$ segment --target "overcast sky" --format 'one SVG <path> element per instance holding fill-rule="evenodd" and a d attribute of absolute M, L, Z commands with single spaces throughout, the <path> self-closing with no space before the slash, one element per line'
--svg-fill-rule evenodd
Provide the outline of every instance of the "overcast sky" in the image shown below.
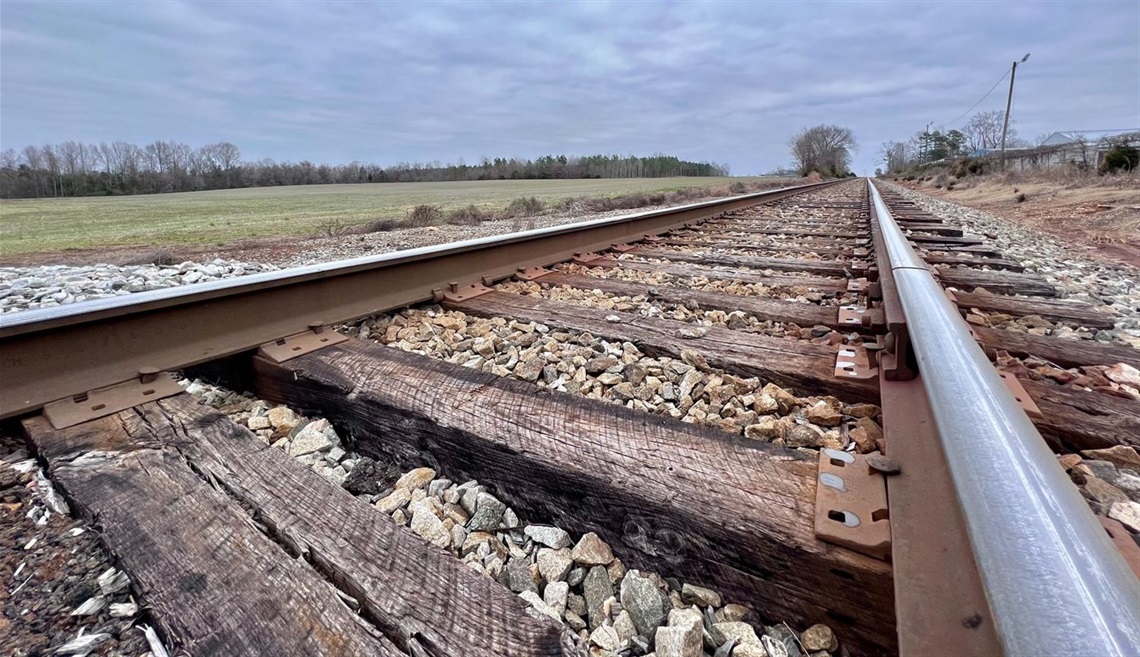
<path fill-rule="evenodd" d="M 192 145 L 231 140 L 246 158 L 321 162 L 476 161 L 483 156 L 665 152 L 687 158 L 729 163 L 734 174 L 755 174 L 790 162 L 786 142 L 801 127 L 827 122 L 852 128 L 860 145 L 855 169 L 869 174 L 877 164 L 879 143 L 952 121 L 990 89 L 1013 60 L 1032 52 L 1032 59 L 1018 69 L 1013 117 L 1023 138 L 1055 131 L 1140 127 L 1140 1 L 1111 2 L 759 3 L 603 3 L 559 4 L 331 3 L 4 2 L 0 6 L 0 145 L 5 148 L 65 141 L 182 141 Z M 1004 109 L 1005 82 L 974 110 Z"/>

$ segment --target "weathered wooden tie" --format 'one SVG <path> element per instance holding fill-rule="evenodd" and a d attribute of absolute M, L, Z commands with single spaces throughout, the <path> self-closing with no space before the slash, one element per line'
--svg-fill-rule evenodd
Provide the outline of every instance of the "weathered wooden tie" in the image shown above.
<path fill-rule="evenodd" d="M 980 287 L 992 292 L 1011 295 L 1018 294 L 1032 296 L 1057 297 L 1057 289 L 1037 275 L 1003 271 L 993 271 L 962 267 L 941 266 L 937 268 L 941 283 L 945 286 L 970 291 Z"/>
<path fill-rule="evenodd" d="M 537 279 L 539 283 L 557 286 L 565 286 L 591 290 L 597 289 L 610 294 L 625 296 L 641 296 L 705 310 L 741 311 L 751 315 L 762 321 L 790 322 L 802 327 L 822 325 L 838 329 L 850 329 L 838 322 L 838 308 L 821 306 L 814 304 L 702 290 L 664 285 L 651 285 L 617 279 L 606 279 L 555 272 Z"/>
<path fill-rule="evenodd" d="M 712 280 L 738 281 L 751 284 L 757 284 L 773 288 L 805 287 L 821 291 L 840 292 L 847 290 L 848 284 L 844 278 L 833 278 L 792 274 L 794 273 L 765 275 L 752 270 L 708 267 L 690 263 L 644 262 L 628 259 L 605 260 L 594 266 L 605 267 L 617 267 L 630 270 L 654 273 L 658 272 L 680 277 L 703 277 Z"/>
<path fill-rule="evenodd" d="M 737 233 L 760 235 L 782 235 L 804 237 L 817 237 L 833 239 L 865 239 L 869 236 L 868 232 L 861 232 L 848 230 L 844 231 L 838 230 L 832 231 L 815 228 L 771 228 L 757 227 L 741 224 L 720 224 L 719 226 Z"/>
<path fill-rule="evenodd" d="M 1134 367 L 1140 368 L 1140 351 L 1127 347 L 1086 340 L 1078 340 L 1049 336 L 1040 336 L 1001 329 L 995 329 L 975 326 L 973 329 L 980 342 L 985 346 L 1006 351 L 1017 357 L 1037 356 L 1065 368 L 1093 365 L 1112 365 L 1118 363 L 1126 363 Z"/>
<path fill-rule="evenodd" d="M 647 355 L 682 358 L 684 352 L 691 351 L 703 357 L 709 365 L 739 376 L 760 378 L 793 389 L 802 394 L 833 394 L 850 401 L 877 402 L 877 381 L 851 378 L 834 378 L 837 347 L 816 345 L 806 341 L 781 339 L 718 327 L 703 327 L 676 320 L 642 317 L 636 314 L 591 308 L 534 296 L 496 291 L 457 303 L 445 302 L 446 307 L 485 317 L 505 317 L 541 323 L 563 329 L 587 332 L 596 337 L 633 343 Z"/>
<path fill-rule="evenodd" d="M 193 654 L 308 654 L 555 655 L 563 654 L 563 627 L 530 611 L 527 603 L 340 488 L 185 393 L 63 431 L 53 431 L 42 421 L 29 422 L 29 431 L 53 466 L 53 476 L 97 520 L 105 540 L 140 584 L 160 623 L 171 624 L 175 645 Z M 318 571 L 357 601 L 373 628 L 348 610 Z M 243 508 L 250 510 L 271 536 L 267 537 L 253 529 Z M 209 498 L 208 505 L 184 507 L 183 499 Z M 96 455 L 110 446 L 121 452 L 111 460 Z M 180 629 L 185 617 L 202 622 L 199 627 Z M 200 579 L 203 593 L 185 584 Z M 254 556 L 246 562 L 240 558 L 246 549 Z M 313 567 L 293 556 L 304 555 Z M 156 570 L 155 560 L 170 571 Z M 319 623 L 326 616 L 338 623 Z M 290 580 L 284 573 L 301 572 Z"/>
<path fill-rule="evenodd" d="M 760 242 L 741 239 L 732 239 L 729 235 L 712 234 L 705 238 L 696 237 L 683 239 L 669 237 L 646 242 L 649 245 L 725 248 L 747 250 L 757 250 L 782 251 L 792 253 L 807 253 L 828 254 L 834 257 L 851 257 L 853 249 L 837 246 L 833 243 L 804 243 L 799 241 L 784 243 L 774 241 Z"/>
<path fill-rule="evenodd" d="M 907 235 L 907 239 L 912 242 L 924 245 L 931 244 L 982 246 L 984 243 L 980 237 L 968 236 L 957 237 L 945 235 L 933 235 L 912 233 Z"/>
<path fill-rule="evenodd" d="M 351 341 L 278 364 L 256 358 L 258 396 L 338 419 L 363 455 L 385 454 L 419 464 L 427 460 L 452 479 L 475 478 L 535 522 L 552 522 L 574 533 L 597 532 L 628 567 L 653 570 L 723 591 L 726 600 L 750 604 L 769 620 L 784 619 L 803 626 L 827 621 L 855 654 L 892 653 L 895 643 L 890 568 L 886 563 L 817 540 L 814 533 L 816 460 L 798 452 L 596 400 L 541 389 L 529 384 L 383 346 Z"/>
<path fill-rule="evenodd" d="M 1020 382 L 1042 413 L 1042 417 L 1033 419 L 1034 423 L 1055 451 L 1076 451 L 1126 445 L 1140 449 L 1140 402 L 1096 392 L 1091 392 L 1020 377 Z"/>
<path fill-rule="evenodd" d="M 1053 322 L 1059 322 L 1093 328 L 1112 328 L 1115 324 L 1115 317 L 1108 313 L 1100 312 L 1090 304 L 1078 301 L 1069 300 L 1037 298 L 1029 299 L 1000 294 L 987 294 L 956 291 L 954 295 L 957 305 L 963 309 L 976 309 L 981 311 L 1002 313 L 1017 317 L 1036 315 Z"/>
<path fill-rule="evenodd" d="M 1003 258 L 994 258 L 971 256 L 957 255 L 952 252 L 946 253 L 928 253 L 922 258 L 930 265 L 951 265 L 973 267 L 987 267 L 1016 272 L 1024 272 L 1024 267 L 1018 262 Z"/>
<path fill-rule="evenodd" d="M 668 259 L 680 262 L 689 262 L 697 264 L 716 265 L 764 270 L 795 272 L 837 277 L 844 277 L 849 265 L 845 263 L 829 260 L 782 259 L 751 256 L 737 256 L 704 252 L 689 252 L 639 247 L 632 252 L 643 257 Z"/>
<path fill-rule="evenodd" d="M 294 558 L 258 529 L 238 503 L 193 471 L 173 444 L 193 438 L 188 435 L 176 436 L 165 419 L 155 428 L 148 423 L 156 418 L 157 402 L 137 411 L 130 410 L 58 431 L 40 416 L 26 420 L 23 426 L 48 464 L 51 478 L 100 535 L 100 539 L 128 574 L 173 654 L 245 656 L 266 655 L 401 655 L 405 654 L 340 601 L 336 592 L 309 564 Z M 192 424 L 183 429 L 195 434 L 199 428 Z"/>
<path fill-rule="evenodd" d="M 899 227 L 905 231 L 909 230 L 958 237 L 963 236 L 963 228 L 935 223 L 912 222 L 900 221 L 898 223 Z"/>

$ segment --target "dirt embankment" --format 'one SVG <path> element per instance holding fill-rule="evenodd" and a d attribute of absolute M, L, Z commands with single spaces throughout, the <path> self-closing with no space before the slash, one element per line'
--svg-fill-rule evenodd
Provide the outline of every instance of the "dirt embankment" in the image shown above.
<path fill-rule="evenodd" d="M 1033 176 L 1007 174 L 958 179 L 936 176 L 924 181 L 897 181 L 903 185 L 945 200 L 983 210 L 1033 229 L 1053 235 L 1069 243 L 1087 247 L 1099 257 L 1140 267 L 1140 175 L 1103 177 L 1093 176 L 1080 178 L 1043 174 Z"/>

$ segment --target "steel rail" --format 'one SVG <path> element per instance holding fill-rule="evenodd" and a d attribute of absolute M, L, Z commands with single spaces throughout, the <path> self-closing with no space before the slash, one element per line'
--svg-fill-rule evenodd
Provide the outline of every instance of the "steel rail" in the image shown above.
<path fill-rule="evenodd" d="M 970 334 L 964 320 L 907 241 L 872 182 L 867 183 L 890 258 L 911 341 L 970 542 L 1003 650 L 1008 656 L 1064 654 L 1133 657 L 1140 645 L 1140 584 L 1036 430 Z"/>
<path fill-rule="evenodd" d="M 136 378 L 142 369 L 171 370 L 242 352 L 283 337 L 304 332 L 312 324 L 334 324 L 428 300 L 451 282 L 468 283 L 506 278 L 522 267 L 545 266 L 571 259 L 575 253 L 600 250 L 762 203 L 844 182 L 840 180 L 783 188 L 665 209 L 298 268 L 0 316 L 0 419 L 36 410 L 45 404 Z"/>

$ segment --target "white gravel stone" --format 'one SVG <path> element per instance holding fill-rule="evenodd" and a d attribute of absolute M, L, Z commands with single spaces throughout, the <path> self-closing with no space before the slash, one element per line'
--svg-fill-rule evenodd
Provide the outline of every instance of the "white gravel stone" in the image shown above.
<path fill-rule="evenodd" d="M 561 548 L 568 547 L 572 544 L 570 536 L 566 531 L 560 528 L 551 526 L 531 525 L 524 528 L 524 533 L 538 543 L 551 548 Z"/>
<path fill-rule="evenodd" d="M 410 527 L 412 531 L 426 540 L 439 547 L 448 548 L 451 542 L 451 535 L 442 522 L 427 506 L 419 506 L 413 512 Z"/>
<path fill-rule="evenodd" d="M 327 420 L 322 419 L 306 424 L 291 441 L 287 451 L 290 456 L 297 457 L 317 452 L 328 452 L 338 441 L 335 432 Z"/>
<path fill-rule="evenodd" d="M 1120 522 L 1133 532 L 1140 533 L 1140 503 L 1129 501 L 1125 502 L 1117 502 L 1112 505 L 1109 510 L 1108 517 L 1116 520 Z"/>
<path fill-rule="evenodd" d="M 56 265 L 31 267 L 0 267 L 0 313 L 8 313 L 126 295 L 133 293 L 212 281 L 246 275 L 279 270 L 276 266 L 266 264 L 233 262 L 217 259 L 209 263 L 184 263 L 175 266 L 102 264 L 87 266 Z"/>

